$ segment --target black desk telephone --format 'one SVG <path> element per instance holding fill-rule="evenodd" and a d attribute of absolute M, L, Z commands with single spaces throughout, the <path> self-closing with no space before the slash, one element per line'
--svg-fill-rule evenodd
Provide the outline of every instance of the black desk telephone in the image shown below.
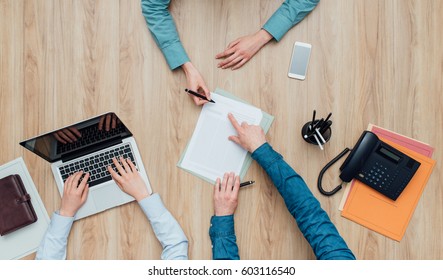
<path fill-rule="evenodd" d="M 357 143 L 352 151 L 340 168 L 341 173 L 339 176 L 343 182 L 349 182 L 354 178 L 360 181 L 393 200 L 396 200 L 409 182 L 419 167 L 420 163 L 378 139 L 376 135 L 369 131 L 365 131 L 360 137 Z M 320 192 L 325 195 L 329 196 L 334 194 L 342 188 L 341 184 L 331 191 L 325 191 L 322 187 L 321 183 L 323 175 L 327 169 L 347 153 L 350 149 L 347 148 L 324 167 L 321 171 L 318 180 L 318 187 Z"/>

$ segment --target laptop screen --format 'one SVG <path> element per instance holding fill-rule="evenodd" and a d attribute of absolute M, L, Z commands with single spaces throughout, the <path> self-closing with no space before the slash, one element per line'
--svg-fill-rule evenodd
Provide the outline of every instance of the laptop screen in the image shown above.
<path fill-rule="evenodd" d="M 19 143 L 23 146 L 46 160 L 50 162 L 55 162 L 65 157 L 69 157 L 76 154 L 80 155 L 97 150 L 112 142 L 117 141 L 133 135 L 131 133 L 121 121 L 116 114 L 111 112 L 78 123 Z"/>

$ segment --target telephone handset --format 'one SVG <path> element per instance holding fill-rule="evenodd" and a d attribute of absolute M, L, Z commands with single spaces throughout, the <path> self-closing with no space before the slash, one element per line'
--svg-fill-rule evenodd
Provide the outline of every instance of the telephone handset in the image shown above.
<path fill-rule="evenodd" d="M 353 179 L 357 179 L 395 201 L 409 182 L 419 167 L 420 163 L 380 140 L 375 134 L 369 131 L 365 131 L 361 136 L 353 149 L 340 168 L 341 172 L 339 176 L 343 182 L 349 182 Z M 323 175 L 327 169 L 346 154 L 350 149 L 346 148 L 322 169 L 319 175 L 318 182 L 318 188 L 321 193 L 328 196 L 335 194 L 342 188 L 341 184 L 331 191 L 325 191 L 322 187 L 321 183 Z"/>

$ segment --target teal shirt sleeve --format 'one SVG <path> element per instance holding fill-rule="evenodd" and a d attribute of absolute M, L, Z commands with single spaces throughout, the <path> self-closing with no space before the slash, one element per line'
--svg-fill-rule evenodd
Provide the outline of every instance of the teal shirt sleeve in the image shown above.
<path fill-rule="evenodd" d="M 173 70 L 182 65 L 190 60 L 180 41 L 176 26 L 172 17 L 168 10 L 170 0 L 141 0 L 141 8 L 149 29 L 157 45 L 161 50 L 171 70 Z"/>
<path fill-rule="evenodd" d="M 273 150 L 269 144 L 265 143 L 252 153 L 252 158 L 256 160 L 267 173 L 283 198 L 288 210 L 295 219 L 300 230 L 312 248 L 317 259 L 355 259 L 355 257 L 329 218 L 327 214 L 321 207 L 319 202 L 313 195 L 302 178 L 284 161 L 282 156 Z"/>
<path fill-rule="evenodd" d="M 228 215 L 226 216 L 212 216 L 211 221 L 209 232 L 210 237 L 212 245 L 213 260 L 238 260 L 239 258 L 238 247 L 236 242 L 236 238 L 234 226 L 234 215 Z"/>
<path fill-rule="evenodd" d="M 36 260 L 61 260 L 66 259 L 66 254 L 67 240 L 72 226 L 74 221 L 74 217 L 67 217 L 59 215 L 57 210 L 52 216 L 50 224 L 45 234 L 43 239 L 38 248 L 36 256 Z"/>
<path fill-rule="evenodd" d="M 319 1 L 320 0 L 286 0 L 264 25 L 263 28 L 265 30 L 273 36 L 276 41 L 280 41 L 283 36 L 295 25 L 299 22 L 304 19 L 304 17 L 316 7 Z"/>
<path fill-rule="evenodd" d="M 168 210 L 167 210 L 158 194 L 152 194 L 152 195 L 140 201 L 139 204 L 149 221 L 157 238 L 162 245 L 163 251 L 161 255 L 161 259 L 166 260 L 184 260 L 188 259 L 188 241 L 180 225 Z"/>

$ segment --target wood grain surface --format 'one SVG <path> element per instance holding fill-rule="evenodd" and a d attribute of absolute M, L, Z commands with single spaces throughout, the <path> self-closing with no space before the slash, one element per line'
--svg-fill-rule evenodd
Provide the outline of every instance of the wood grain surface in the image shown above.
<path fill-rule="evenodd" d="M 233 93 L 276 117 L 268 135 L 269 142 L 305 180 L 358 259 L 443 259 L 443 194 L 442 187 L 443 99 L 442 95 L 443 59 L 443 0 L 437 0 L 333 0 L 321 1 L 315 10 L 287 33 L 279 43 L 271 42 L 244 66 L 236 71 L 218 69 L 215 55 L 234 39 L 257 31 L 283 1 L 237 0 L 173 0 L 170 8 L 182 41 L 192 61 L 204 76 L 207 85 L 213 90 L 218 87 Z M 181 225 L 189 240 L 189 258 L 209 260 L 212 256 L 208 229 L 213 210 L 211 185 L 177 168 L 176 164 L 193 132 L 200 110 L 183 91 L 186 86 L 186 78 L 181 70 L 171 71 L 148 31 L 138 0 L 116 1 L 0 0 L 0 137 L 2 145 L 0 164 L 23 156 L 49 214 L 58 209 L 60 198 L 48 163 L 19 146 L 21 140 L 109 111 L 115 111 L 133 132 L 154 190 L 160 194 L 165 204 Z M 398 243 L 341 217 L 338 208 L 341 196 L 323 197 L 316 188 L 317 176 L 322 167 L 345 147 L 353 145 L 370 122 L 435 146 L 436 166 L 411 220 L 403 240 Z M 241 191 L 235 218 L 235 226 L 241 259 L 311 259 L 315 257 L 269 178 L 254 162 L 245 177 L 258 183 Z M 69 238 L 67 259 L 160 259 L 161 247 L 137 203 L 131 203 L 76 222 Z M 313 108 L 322 117 L 333 111 L 333 136 L 323 151 L 304 142 L 299 130 L 312 116 Z M 313 46 L 306 81 L 288 79 L 287 73 L 294 41 L 310 42 Z M 338 184 L 338 168 L 325 174 L 324 185 L 330 186 Z"/>

